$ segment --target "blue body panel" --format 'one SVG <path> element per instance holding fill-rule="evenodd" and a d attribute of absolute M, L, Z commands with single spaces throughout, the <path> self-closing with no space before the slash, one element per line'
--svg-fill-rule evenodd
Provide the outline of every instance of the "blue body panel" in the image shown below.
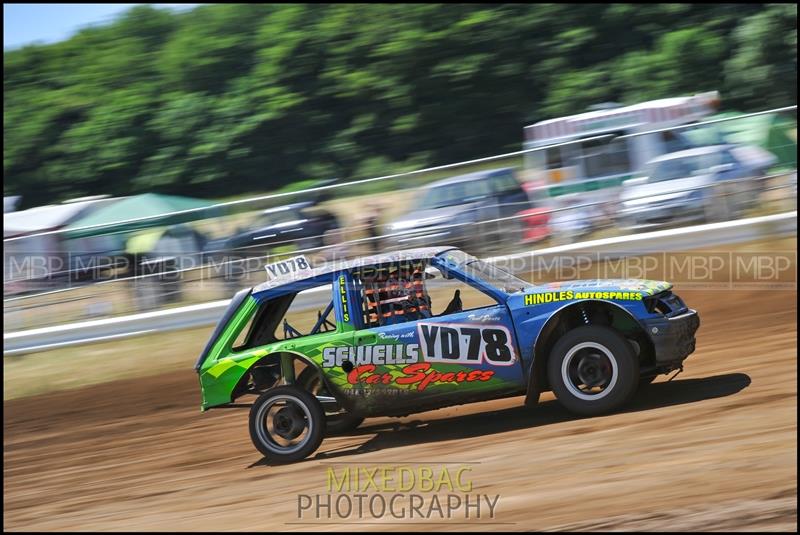
<path fill-rule="evenodd" d="M 564 308 L 582 301 L 601 301 L 618 307 L 639 323 L 660 316 L 646 311 L 643 298 L 672 288 L 668 283 L 642 280 L 591 280 L 533 285 L 523 292 L 506 293 L 484 280 L 470 275 L 443 252 L 430 258 L 430 264 L 439 269 L 447 276 L 462 281 L 494 299 L 496 305 L 440 316 L 407 321 L 390 317 L 383 326 L 365 328 L 360 290 L 349 269 L 333 270 L 314 277 L 289 282 L 252 294 L 260 303 L 290 293 L 299 292 L 325 284 L 331 284 L 330 294 L 339 328 L 353 333 L 353 346 L 384 346 L 392 343 L 415 347 L 414 358 L 401 352 L 392 355 L 393 365 L 380 364 L 396 371 L 411 362 L 433 363 L 444 374 L 450 364 L 477 370 L 491 370 L 494 380 L 469 389 L 436 389 L 407 398 L 396 398 L 391 402 L 396 409 L 446 395 L 450 401 L 458 402 L 462 394 L 473 398 L 482 393 L 487 397 L 501 392 L 524 391 L 529 383 L 537 340 L 549 321 Z M 374 403 L 385 403 L 389 400 L 378 400 Z"/>

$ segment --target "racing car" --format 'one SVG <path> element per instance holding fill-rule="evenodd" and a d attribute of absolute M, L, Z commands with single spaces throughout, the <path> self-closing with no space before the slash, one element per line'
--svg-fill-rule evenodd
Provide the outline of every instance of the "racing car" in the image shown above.
<path fill-rule="evenodd" d="M 451 406 L 525 394 L 525 404 L 535 406 L 542 392 L 552 391 L 565 409 L 580 415 L 600 415 L 619 408 L 658 375 L 682 369 L 684 360 L 693 352 L 700 317 L 675 294 L 670 283 L 645 280 L 586 280 L 535 285 L 453 247 L 426 247 L 313 266 L 304 255 L 266 265 L 267 281 L 235 294 L 196 363 L 202 395 L 201 410 L 234 405 L 244 395 L 258 396 L 250 407 L 249 428 L 253 444 L 269 462 L 291 462 L 305 458 L 317 450 L 326 435 L 354 429 L 367 417 L 400 416 Z M 307 311 L 317 303 L 316 315 Z"/>

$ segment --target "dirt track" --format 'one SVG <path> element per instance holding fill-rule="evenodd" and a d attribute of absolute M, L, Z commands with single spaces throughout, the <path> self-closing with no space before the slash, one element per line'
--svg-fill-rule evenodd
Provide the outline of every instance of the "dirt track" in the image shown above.
<path fill-rule="evenodd" d="M 333 466 L 398 465 L 405 463 L 470 463 L 475 492 L 500 495 L 495 517 L 471 524 L 436 521 L 437 526 L 419 525 L 420 529 L 492 529 L 491 522 L 501 529 L 796 530 L 797 374 L 796 291 L 765 291 L 677 290 L 702 316 L 697 352 L 687 361 L 686 371 L 668 384 L 665 376 L 639 394 L 625 412 L 586 420 L 570 416 L 547 395 L 534 411 L 526 411 L 517 398 L 442 410 L 397 420 L 370 420 L 352 436 L 327 438 L 315 458 L 294 465 L 267 466 L 249 442 L 246 409 L 229 409 L 200 414 L 197 380 L 191 369 L 146 380 L 129 380 L 4 403 L 4 528 L 8 530 L 352 530 L 361 527 L 352 523 L 298 525 L 297 495 L 326 493 L 326 469 Z M 400 522 L 388 515 L 378 523 L 364 525 L 362 529 L 414 529 L 410 521 Z"/>

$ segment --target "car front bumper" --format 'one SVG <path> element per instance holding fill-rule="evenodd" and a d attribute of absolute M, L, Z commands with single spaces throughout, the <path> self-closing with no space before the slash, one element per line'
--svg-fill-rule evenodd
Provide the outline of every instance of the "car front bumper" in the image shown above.
<path fill-rule="evenodd" d="M 695 334 L 699 327 L 700 321 L 698 313 L 694 310 L 689 309 L 685 312 L 673 317 L 666 316 L 658 318 L 643 320 L 642 322 L 654 346 L 657 365 L 678 364 L 687 358 L 695 349 L 696 340 Z"/>
<path fill-rule="evenodd" d="M 672 202 L 666 203 L 641 204 L 631 207 L 627 206 L 620 211 L 620 216 L 623 226 L 637 230 L 652 227 L 656 227 L 666 224 L 685 223 L 701 221 L 706 217 L 705 209 L 702 205 Z"/>

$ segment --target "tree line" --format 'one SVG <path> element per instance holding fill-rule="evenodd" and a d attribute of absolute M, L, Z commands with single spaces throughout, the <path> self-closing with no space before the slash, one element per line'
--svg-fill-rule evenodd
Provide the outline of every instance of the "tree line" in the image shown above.
<path fill-rule="evenodd" d="M 732 4 L 585 5 L 375 4 L 355 5 L 217 4 L 178 13 L 142 5 L 129 10 L 109 24 L 83 29 L 66 41 L 4 51 L 4 194 L 21 194 L 27 206 L 98 193 L 118 195 L 152 192 L 217 197 L 274 189 L 299 180 L 366 177 L 520 149 L 523 126 L 547 118 L 582 112 L 591 104 L 610 101 L 629 103 L 719 89 L 724 108 L 751 111 L 796 103 L 797 6 Z"/>

